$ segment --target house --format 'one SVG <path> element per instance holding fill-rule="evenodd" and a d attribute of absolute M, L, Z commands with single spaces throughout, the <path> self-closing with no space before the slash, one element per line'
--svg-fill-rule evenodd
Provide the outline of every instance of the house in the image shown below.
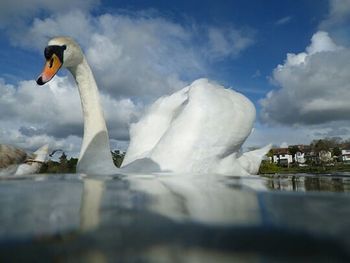
<path fill-rule="evenodd" d="M 344 150 L 341 150 L 342 157 L 342 161 L 347 162 L 345 161 L 350 161 L 350 150 L 342 149 Z"/>
<path fill-rule="evenodd" d="M 305 164 L 307 160 L 307 154 L 311 151 L 310 146 L 306 145 L 295 145 L 290 147 L 293 149 L 297 149 L 296 153 L 295 151 L 294 159 L 295 163 L 299 164 Z"/>
<path fill-rule="evenodd" d="M 293 157 L 289 152 L 288 148 L 274 148 L 276 149 L 272 149 L 273 158 L 272 159 L 273 163 L 277 163 L 276 164 L 288 166 L 289 164 L 293 162 Z"/>
<path fill-rule="evenodd" d="M 294 158 L 296 163 L 300 164 L 304 164 L 306 162 L 305 153 L 306 152 L 299 151 L 297 152 L 296 153 Z"/>
<path fill-rule="evenodd" d="M 276 148 L 272 149 L 272 156 L 270 157 L 270 161 L 279 165 L 285 166 L 289 166 L 290 163 L 295 163 L 301 166 L 306 166 L 306 163 L 311 163 L 315 164 L 328 163 L 332 162 L 336 158 L 332 155 L 333 149 L 327 150 L 321 150 L 319 151 L 313 150 L 311 146 L 307 145 L 293 145 L 288 148 Z M 348 150 L 341 150 L 341 160 L 350 162 L 350 149 Z"/>

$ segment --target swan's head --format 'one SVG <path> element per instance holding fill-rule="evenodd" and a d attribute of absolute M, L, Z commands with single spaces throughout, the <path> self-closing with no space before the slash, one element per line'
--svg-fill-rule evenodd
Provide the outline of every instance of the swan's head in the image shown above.
<path fill-rule="evenodd" d="M 37 85 L 42 85 L 46 83 L 52 79 L 61 67 L 72 68 L 80 64 L 83 60 L 84 56 L 82 51 L 80 47 L 72 38 L 66 37 L 57 37 L 50 40 L 46 48 L 45 49 L 44 54 L 46 61 L 43 71 L 37 80 Z"/>

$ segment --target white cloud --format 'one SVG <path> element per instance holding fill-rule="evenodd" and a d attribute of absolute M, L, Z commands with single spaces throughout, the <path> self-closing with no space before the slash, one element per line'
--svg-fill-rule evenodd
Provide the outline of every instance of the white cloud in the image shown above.
<path fill-rule="evenodd" d="M 336 51 L 342 49 L 342 47 L 336 45 L 333 40 L 329 37 L 328 33 L 323 31 L 319 31 L 312 36 L 311 41 L 311 45 L 306 48 L 307 54 L 312 55 L 319 52 L 325 52 L 330 51 L 328 52 Z"/>
<path fill-rule="evenodd" d="M 9 31 L 12 42 L 16 45 L 29 48 L 34 48 L 42 53 L 43 49 L 46 45 L 49 39 L 54 36 L 65 35 L 69 35 L 76 39 L 85 46 L 89 45 L 89 40 L 91 36 L 97 29 L 95 26 L 95 19 L 86 13 L 78 10 L 74 10 L 63 14 L 56 14 L 45 19 L 35 18 L 30 26 L 26 25 L 18 30 Z"/>
<path fill-rule="evenodd" d="M 350 0 L 328 0 L 329 4 L 329 11 L 327 16 L 320 22 L 319 26 L 319 30 L 328 31 L 334 40 L 335 39 L 339 43 L 349 46 L 350 44 L 350 37 L 348 29 L 350 25 Z"/>
<path fill-rule="evenodd" d="M 284 17 L 276 21 L 275 24 L 276 26 L 280 26 L 284 25 L 288 23 L 292 20 L 292 17 L 291 16 L 287 16 L 285 17 Z"/>
<path fill-rule="evenodd" d="M 48 12 L 57 13 L 63 13 L 74 9 L 81 10 L 89 10 L 98 4 L 101 0 L 59 0 L 61 1 L 53 0 L 2 0 L 0 3 L 0 27 L 5 27 L 9 25 L 14 26 L 14 23 L 22 23 L 29 19 L 34 15 L 44 11 Z"/>
<path fill-rule="evenodd" d="M 279 123 L 289 125 L 316 125 L 329 124 L 335 121 L 350 121 L 350 78 L 349 71 L 350 49 L 336 45 L 326 32 L 317 32 L 312 38 L 312 42 L 310 46 L 306 48 L 306 51 L 298 54 L 288 54 L 285 62 L 274 70 L 272 80 L 281 88 L 269 92 L 265 98 L 261 100 L 263 120 L 274 123 Z"/>
<path fill-rule="evenodd" d="M 0 139 L 1 143 L 5 143 L 14 144 L 24 148 L 34 149 L 46 143 L 50 143 L 53 148 L 63 148 L 74 153 L 78 152 L 79 145 L 83 130 L 82 121 L 82 115 L 79 95 L 74 83 L 71 82 L 68 77 L 56 77 L 45 86 L 40 87 L 33 81 L 22 81 L 16 86 L 5 84 L 3 80 L 0 81 Z M 129 99 L 115 99 L 106 94 L 101 94 L 101 99 L 106 115 L 107 124 L 110 129 L 110 135 L 115 144 L 120 140 L 128 140 L 128 127 L 131 120 L 138 116 L 140 110 L 142 110 L 143 105 L 136 105 Z"/>
<path fill-rule="evenodd" d="M 77 156 L 79 152 L 81 143 L 81 138 L 76 136 L 67 136 L 69 137 L 59 139 L 53 136 L 45 134 L 35 134 L 35 132 L 30 134 L 22 133 L 23 127 L 23 123 L 16 121 L 6 121 L 0 120 L 0 140 L 1 144 L 6 144 L 13 145 L 19 147 L 23 149 L 34 151 L 45 144 L 49 144 L 49 147 L 51 150 L 56 149 L 63 149 L 72 156 Z M 37 128 L 33 126 L 25 127 L 29 130 L 35 131 Z"/>
<path fill-rule="evenodd" d="M 160 18 L 154 18 L 144 17 L 134 18 L 122 15 L 113 15 L 107 14 L 96 17 L 77 11 L 62 15 L 58 15 L 43 19 L 35 19 L 30 29 L 23 33 L 13 32 L 12 38 L 15 43 L 27 47 L 32 47 L 42 50 L 51 37 L 59 35 L 69 35 L 76 39 L 85 49 L 87 58 L 92 67 L 100 89 L 114 96 L 137 97 L 141 100 L 146 100 L 150 101 L 161 95 L 166 94 L 187 85 L 182 79 L 194 74 L 201 74 L 207 70 L 201 55 L 197 50 L 193 48 L 191 34 L 186 29 L 179 25 Z"/>
<path fill-rule="evenodd" d="M 208 37 L 209 41 L 208 52 L 209 57 L 213 59 L 219 59 L 230 57 L 235 57 L 243 51 L 254 43 L 253 33 L 249 32 L 245 32 L 242 30 L 238 30 L 234 28 L 226 28 L 208 27 Z"/>
<path fill-rule="evenodd" d="M 289 144 L 308 143 L 315 139 L 330 137 L 336 137 L 349 138 L 350 130 L 350 107 L 348 102 L 350 98 L 350 77 L 348 73 L 350 69 L 348 63 L 350 56 L 348 27 L 350 23 L 350 0 L 329 0 L 329 14 L 319 23 L 319 31 L 313 35 L 310 45 L 302 52 L 297 54 L 289 53 L 284 63 L 275 67 L 271 80 L 278 88 L 269 92 L 264 99 L 260 101 L 262 108 L 262 120 L 268 124 L 275 125 L 260 128 L 250 139 L 249 143 L 256 143 L 260 140 L 279 144 L 287 138 Z"/>
<path fill-rule="evenodd" d="M 262 147 L 270 143 L 274 143 L 274 146 L 279 147 L 283 143 L 287 142 L 289 145 L 302 144 L 306 144 L 310 143 L 315 136 L 314 131 L 306 127 L 293 127 L 293 130 L 289 127 L 283 126 L 269 126 L 265 125 L 257 124 L 257 126 L 248 138 L 244 145 L 244 148 L 249 149 L 249 147 Z"/>
<path fill-rule="evenodd" d="M 329 0 L 329 13 L 326 19 L 321 22 L 320 24 L 320 28 L 322 29 L 326 29 L 328 30 L 345 22 L 349 22 L 350 18 L 350 1 L 348 0 Z"/>
<path fill-rule="evenodd" d="M 305 144 L 309 144 L 314 140 L 327 138 L 338 137 L 345 139 L 349 139 L 350 129 L 350 121 L 335 121 L 326 124 L 312 125 L 307 126 L 299 125 L 294 126 L 280 125 L 264 125 L 257 123 L 257 127 L 253 131 L 251 135 L 248 138 L 244 145 L 244 149 L 248 149 L 252 147 L 261 147 L 267 145 L 265 144 L 273 143 L 275 147 L 278 147 L 285 143 L 289 145 Z"/>
<path fill-rule="evenodd" d="M 208 26 L 184 26 L 161 17 L 145 14 L 130 15 L 120 14 L 105 14 L 95 17 L 86 12 L 74 11 L 63 14 L 56 14 L 44 19 L 35 19 L 29 29 L 18 31 L 13 31 L 11 35 L 14 43 L 22 46 L 42 50 L 51 37 L 59 35 L 68 35 L 73 37 L 83 46 L 88 60 L 92 67 L 100 89 L 115 97 L 130 97 L 145 101 L 152 101 L 159 96 L 170 93 L 184 86 L 194 79 L 207 74 L 213 61 L 225 58 L 233 58 L 242 52 L 254 42 L 252 34 L 247 32 L 229 27 L 225 29 Z"/>

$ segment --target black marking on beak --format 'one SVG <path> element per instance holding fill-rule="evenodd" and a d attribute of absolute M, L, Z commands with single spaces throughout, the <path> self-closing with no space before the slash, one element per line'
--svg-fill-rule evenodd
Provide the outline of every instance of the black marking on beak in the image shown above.
<path fill-rule="evenodd" d="M 51 59 L 51 58 L 54 53 L 59 59 L 62 64 L 63 64 L 63 58 L 64 50 L 66 50 L 66 45 L 58 46 L 60 45 L 49 45 L 51 46 L 47 46 L 44 51 L 44 55 L 47 60 Z"/>
<path fill-rule="evenodd" d="M 43 81 L 41 76 L 36 80 L 38 81 L 36 81 L 38 85 L 44 85 L 45 83 Z"/>

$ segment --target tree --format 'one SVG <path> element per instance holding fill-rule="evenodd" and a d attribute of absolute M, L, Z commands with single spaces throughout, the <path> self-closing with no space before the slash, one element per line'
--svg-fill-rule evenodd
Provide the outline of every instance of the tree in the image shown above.
<path fill-rule="evenodd" d="M 298 151 L 299 153 L 299 147 L 295 145 L 293 146 L 288 147 L 288 149 L 289 153 L 292 155 L 294 162 L 295 160 L 295 156 Z"/>
<path fill-rule="evenodd" d="M 330 149 L 329 142 L 327 140 L 323 140 L 321 139 L 319 140 L 314 140 L 312 143 L 312 148 L 314 152 L 318 154 L 319 153 L 322 151 L 329 151 Z"/>
<path fill-rule="evenodd" d="M 61 156 L 59 158 L 61 165 L 63 163 L 67 163 L 67 156 L 64 151 Z"/>
<path fill-rule="evenodd" d="M 73 173 L 77 172 L 76 171 L 76 168 L 78 160 L 77 158 L 70 158 L 68 161 L 68 172 Z"/>
<path fill-rule="evenodd" d="M 267 157 L 273 158 L 273 149 L 270 149 L 268 153 L 267 154 L 266 153 Z"/>
<path fill-rule="evenodd" d="M 337 161 L 341 161 L 341 158 L 342 154 L 341 149 L 337 146 L 333 148 L 332 153 L 332 154 Z"/>
<path fill-rule="evenodd" d="M 59 161 L 60 165 L 59 163 L 59 169 L 61 173 L 65 173 L 69 172 L 68 165 L 67 155 L 66 155 L 64 151 L 61 156 L 59 157 L 60 163 Z"/>

